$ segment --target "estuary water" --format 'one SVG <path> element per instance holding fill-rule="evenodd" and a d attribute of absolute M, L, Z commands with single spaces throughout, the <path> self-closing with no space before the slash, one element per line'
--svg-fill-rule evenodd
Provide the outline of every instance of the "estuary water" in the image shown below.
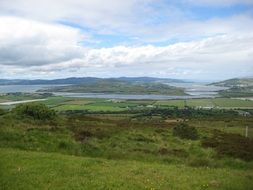
<path fill-rule="evenodd" d="M 193 96 L 189 95 L 181 96 L 160 95 L 154 95 L 150 94 L 144 95 L 136 95 L 118 94 L 114 94 L 96 93 L 75 93 L 59 92 L 55 92 L 52 94 L 59 96 L 69 97 L 84 98 L 98 98 L 111 99 L 115 99 L 140 100 L 159 100 L 178 99 L 183 99 L 202 98 L 209 98 L 214 96 L 208 95 L 199 95 Z"/>
<path fill-rule="evenodd" d="M 192 96 L 213 96 L 218 95 L 218 91 L 228 89 L 227 87 L 222 87 L 211 85 L 207 85 L 207 83 L 171 83 L 167 85 L 169 85 L 177 87 L 180 87 L 185 89 L 185 93 L 186 93 Z"/>
<path fill-rule="evenodd" d="M 171 83 L 167 85 L 185 88 L 185 92 L 189 95 L 181 96 L 159 95 L 153 95 L 149 94 L 143 95 L 136 95 L 120 94 L 116 94 L 94 93 L 78 93 L 56 92 L 52 92 L 53 94 L 57 96 L 87 98 L 95 98 L 116 99 L 152 99 L 156 100 L 177 99 L 182 99 L 203 98 L 209 98 L 214 97 L 218 95 L 218 90 L 220 90 L 224 89 L 223 87 L 211 86 L 201 83 Z M 57 86 L 66 86 L 64 85 L 0 85 L 0 94 L 6 93 L 23 92 L 33 93 L 41 89 L 45 89 Z"/>

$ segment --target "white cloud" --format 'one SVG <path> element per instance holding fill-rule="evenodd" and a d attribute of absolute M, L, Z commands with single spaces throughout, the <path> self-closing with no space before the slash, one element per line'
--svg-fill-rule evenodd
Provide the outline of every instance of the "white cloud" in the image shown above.
<path fill-rule="evenodd" d="M 118 46 L 110 48 L 87 49 L 77 43 L 82 39 L 79 31 L 71 28 L 46 24 L 14 18 L 4 18 L 0 20 L 1 26 L 5 26 L 0 31 L 0 65 L 3 76 L 21 76 L 25 73 L 33 78 L 48 77 L 54 78 L 63 76 L 98 76 L 102 77 L 109 76 L 119 76 L 124 75 L 135 76 L 139 75 L 184 78 L 196 78 L 199 76 L 206 78 L 216 77 L 220 78 L 227 76 L 250 75 L 253 71 L 252 57 L 253 53 L 253 35 L 244 33 L 218 36 L 210 38 L 160 47 L 151 45 L 139 46 Z"/>
<path fill-rule="evenodd" d="M 202 21 L 196 20 L 184 20 L 180 22 L 171 23 L 167 25 L 163 25 L 151 28 L 153 30 L 145 28 L 139 29 L 139 34 L 144 34 L 140 40 L 151 42 L 160 42 L 165 41 L 169 39 L 175 39 L 183 41 L 189 41 L 189 39 L 200 39 L 208 37 L 213 37 L 219 35 L 232 35 L 251 34 L 253 30 L 253 19 L 248 15 L 236 15 L 231 17 L 223 18 L 214 18 L 207 20 Z"/>
<path fill-rule="evenodd" d="M 22 66 L 35 65 L 42 65 L 59 62 L 67 61 L 76 58 L 81 57 L 83 53 L 83 47 L 78 44 L 81 39 L 85 37 L 77 30 L 69 27 L 58 25 L 54 25 L 22 19 L 14 17 L 0 17 L 0 63 L 7 65 L 18 65 Z"/>
<path fill-rule="evenodd" d="M 86 55 L 85 60 L 90 63 L 95 64 L 102 64 L 108 66 L 113 66 L 137 64 L 147 64 L 171 63 L 176 64 L 180 63 L 184 64 L 195 62 L 199 59 L 198 63 L 204 64 L 206 62 L 213 62 L 217 63 L 225 61 L 231 63 L 233 63 L 238 60 L 243 60 L 249 62 L 251 62 L 250 54 L 253 53 L 253 35 L 241 36 L 228 36 L 224 35 L 203 40 L 190 42 L 186 43 L 180 43 L 163 47 L 158 47 L 150 45 L 146 46 L 136 47 L 131 47 L 119 46 L 111 48 L 93 49 L 89 50 Z M 228 58 L 224 57 L 228 54 Z"/>
<path fill-rule="evenodd" d="M 145 18 L 148 10 L 147 6 L 152 0 L 108 0 L 106 1 L 98 0 L 45 0 L 41 1 L 27 0 L 1 0 L 0 5 L 0 9 L 2 12 L 2 14 L 10 14 L 14 12 L 18 15 L 24 17 L 30 18 L 31 17 L 34 19 L 46 21 L 66 21 L 77 24 L 82 26 L 94 28 L 100 30 L 104 32 L 108 32 L 112 30 L 123 30 L 129 27 L 137 24 L 136 22 L 141 23 L 140 17 Z"/>
<path fill-rule="evenodd" d="M 253 71 L 252 57 L 253 53 L 253 21 L 251 13 L 245 13 L 224 17 L 214 17 L 202 20 L 187 15 L 176 5 L 177 1 L 171 4 L 164 0 L 110 0 L 106 1 L 98 0 L 45 0 L 41 1 L 27 0 L 0 0 L 0 73 L 2 77 L 30 77 L 34 78 L 47 77 L 53 78 L 71 76 L 120 76 L 124 75 L 131 76 L 152 76 L 184 78 L 195 78 L 199 77 L 210 78 L 214 76 L 220 78 L 237 76 L 252 75 Z M 93 41 L 92 36 L 99 33 L 114 33 L 120 36 L 123 33 L 141 45 L 124 46 L 124 45 L 107 48 L 85 48 L 83 42 L 87 40 Z M 227 6 L 242 4 L 251 6 L 252 1 L 244 0 L 212 0 L 195 1 L 189 0 L 181 0 L 180 2 L 187 2 L 193 6 Z M 142 44 L 168 41 L 172 39 L 189 42 L 181 43 L 177 42 L 173 45 L 159 46 Z M 84 29 L 91 31 L 89 35 L 84 33 Z"/>
<path fill-rule="evenodd" d="M 245 30 L 249 27 L 252 32 L 253 20 L 251 15 L 243 15 L 225 18 L 221 18 L 213 17 L 206 20 L 196 19 L 194 13 L 187 9 L 176 5 L 186 3 L 189 7 L 197 5 L 203 5 L 208 6 L 212 5 L 219 6 L 227 6 L 239 4 L 253 5 L 252 0 L 182 0 L 178 1 L 154 0 L 109 0 L 105 1 L 101 0 L 46 0 L 41 1 L 27 0 L 0 0 L 0 12 L 4 15 L 12 14 L 30 19 L 31 18 L 37 20 L 49 22 L 62 22 L 81 27 L 92 29 L 95 33 L 110 34 L 123 34 L 138 38 L 142 41 L 146 42 L 157 41 L 161 41 L 174 38 L 183 39 L 198 37 L 202 35 L 216 35 L 221 33 L 226 34 L 239 30 Z"/>

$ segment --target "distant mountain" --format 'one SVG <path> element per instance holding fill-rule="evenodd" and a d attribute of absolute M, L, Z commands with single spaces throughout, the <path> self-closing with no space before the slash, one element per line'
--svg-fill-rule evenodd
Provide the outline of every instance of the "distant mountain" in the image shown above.
<path fill-rule="evenodd" d="M 253 86 L 253 78 L 235 78 L 227 80 L 226 80 L 214 83 L 211 83 L 211 85 L 220 86 L 233 88 L 231 87 L 248 87 Z"/>
<path fill-rule="evenodd" d="M 99 78 L 89 77 L 79 78 L 73 77 L 71 78 L 61 79 L 45 80 L 41 79 L 33 80 L 25 80 L 19 79 L 11 80 L 0 79 L 0 85 L 35 85 L 52 84 L 78 84 L 94 82 L 98 80 L 99 80 Z"/>
<path fill-rule="evenodd" d="M 183 83 L 187 81 L 177 79 L 163 78 L 146 77 L 120 77 L 118 78 L 114 78 L 121 81 L 134 82 L 140 82 L 144 83 L 153 82 L 168 83 Z"/>
<path fill-rule="evenodd" d="M 12 80 L 4 79 L 0 79 L 0 85 L 41 85 L 46 84 L 44 85 L 51 84 L 83 84 L 94 83 L 98 81 L 105 80 L 115 80 L 127 82 L 142 83 L 158 82 L 163 83 L 181 83 L 186 81 L 175 79 L 160 78 L 146 77 L 126 77 L 112 78 L 102 79 L 104 78 L 88 77 L 82 77 L 76 78 L 78 77 L 73 77 L 71 78 L 60 79 L 46 80 L 39 79 L 35 80 L 28 80 L 16 79 Z"/>
<path fill-rule="evenodd" d="M 220 86 L 224 87 L 228 87 L 230 89 L 223 90 L 219 92 L 220 95 L 226 97 L 252 97 L 253 95 L 253 78 L 233 78 L 235 79 L 231 79 L 214 83 L 209 84 L 212 85 Z"/>

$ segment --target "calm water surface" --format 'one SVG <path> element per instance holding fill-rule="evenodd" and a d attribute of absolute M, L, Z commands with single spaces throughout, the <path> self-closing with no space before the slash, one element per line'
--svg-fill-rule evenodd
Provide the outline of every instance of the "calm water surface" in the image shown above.
<path fill-rule="evenodd" d="M 184 99 L 201 98 L 205 98 L 212 97 L 214 96 L 208 95 L 200 95 L 192 96 L 188 95 L 184 96 L 178 96 L 160 95 L 153 95 L 149 94 L 145 95 L 136 95 L 118 94 L 113 94 L 95 93 L 76 93 L 58 92 L 54 92 L 55 95 L 60 96 L 68 97 L 85 98 L 96 98 L 115 99 L 128 99 L 138 100 L 145 99 L 149 100 L 149 99 L 153 100 L 157 100 L 176 99 Z"/>
<path fill-rule="evenodd" d="M 195 96 L 214 96 L 218 94 L 218 91 L 227 89 L 229 88 L 216 86 L 211 85 L 207 85 L 207 83 L 170 83 L 169 85 L 177 87 L 180 87 L 185 88 L 185 92 L 190 95 Z"/>
<path fill-rule="evenodd" d="M 168 85 L 185 88 L 185 92 L 190 95 L 183 96 L 179 96 L 159 95 L 149 95 L 151 94 L 143 95 L 135 95 L 119 94 L 115 94 L 93 93 L 77 93 L 53 92 L 53 94 L 61 96 L 70 97 L 74 97 L 95 98 L 116 99 L 154 99 L 158 100 L 173 99 L 180 99 L 201 98 L 208 98 L 217 96 L 218 92 L 216 91 L 221 90 L 226 88 L 214 86 L 207 86 L 206 84 L 200 83 L 171 83 Z M 32 93 L 37 91 L 37 90 L 49 88 L 57 86 L 65 86 L 63 85 L 0 85 L 0 93 L 26 92 Z"/>

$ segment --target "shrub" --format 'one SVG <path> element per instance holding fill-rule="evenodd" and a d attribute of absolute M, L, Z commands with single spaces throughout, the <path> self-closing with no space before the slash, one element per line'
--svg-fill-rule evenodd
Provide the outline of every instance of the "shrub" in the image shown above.
<path fill-rule="evenodd" d="M 130 139 L 141 142 L 151 143 L 155 141 L 154 140 L 141 134 L 135 134 L 137 135 L 132 138 L 132 136 Z"/>
<path fill-rule="evenodd" d="M 217 152 L 219 156 L 225 155 L 230 156 L 235 158 L 239 158 L 246 161 L 250 161 L 253 160 L 253 139 L 244 137 L 238 134 L 226 133 L 225 133 L 218 131 L 214 131 L 214 132 L 213 136 L 202 140 L 202 145 L 203 147 L 207 147 L 214 148 Z"/>
<path fill-rule="evenodd" d="M 21 104 L 15 107 L 13 111 L 19 115 L 22 116 L 26 116 L 34 118 L 32 119 L 43 120 L 51 120 L 55 118 L 56 114 L 54 110 L 49 109 L 46 105 L 38 103 L 33 103 L 29 104 Z"/>
<path fill-rule="evenodd" d="M 176 136 L 177 136 L 184 139 L 189 139 L 194 140 L 198 139 L 198 133 L 196 129 L 196 128 L 190 126 L 184 123 L 181 123 L 179 124 L 175 127 L 173 129 L 173 135 Z"/>
<path fill-rule="evenodd" d="M 190 166 L 195 167 L 205 167 L 210 166 L 210 161 L 208 159 L 204 158 L 192 158 L 188 163 Z"/>
<path fill-rule="evenodd" d="M 5 110 L 4 110 L 0 108 L 0 115 L 4 115 L 5 114 Z"/>
<path fill-rule="evenodd" d="M 94 136 L 91 132 L 87 131 L 77 131 L 75 134 L 75 139 L 78 141 L 85 141 L 93 136 Z"/>
<path fill-rule="evenodd" d="M 60 141 L 58 145 L 58 148 L 63 149 L 67 149 L 68 147 L 68 143 L 64 141 Z"/>
<path fill-rule="evenodd" d="M 183 149 L 169 149 L 165 147 L 161 147 L 158 151 L 158 154 L 163 155 L 169 155 L 179 157 L 183 157 L 181 158 L 187 157 L 189 156 L 188 152 L 187 152 Z"/>

